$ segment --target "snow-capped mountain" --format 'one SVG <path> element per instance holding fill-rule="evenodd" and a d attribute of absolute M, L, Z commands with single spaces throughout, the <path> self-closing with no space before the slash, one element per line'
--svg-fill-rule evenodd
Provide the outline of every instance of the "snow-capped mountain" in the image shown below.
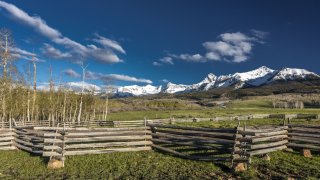
<path fill-rule="evenodd" d="M 304 69 L 290 68 L 284 68 L 278 72 L 273 78 L 273 80 L 296 80 L 316 78 L 320 76 L 315 73 L 308 71 Z"/>
<path fill-rule="evenodd" d="M 148 95 L 157 94 L 161 92 L 162 88 L 162 86 L 158 86 L 158 87 L 150 85 L 143 86 L 133 85 L 131 86 L 125 86 L 117 88 L 115 92 L 118 96 L 128 96 L 132 95 L 135 96 Z"/>
<path fill-rule="evenodd" d="M 246 87 L 255 87 L 273 83 L 273 82 L 282 81 L 308 80 L 311 79 L 320 79 L 320 76 L 315 73 L 309 71 L 304 69 L 290 68 L 284 68 L 280 70 L 274 70 L 269 68 L 265 66 L 259 68 L 251 71 L 226 75 L 217 76 L 212 73 L 210 73 L 200 82 L 192 85 L 176 84 L 170 82 L 163 86 L 154 86 L 150 85 L 144 86 L 136 86 L 138 85 L 120 87 L 116 90 L 115 94 L 121 96 L 131 96 L 129 95 L 137 96 L 154 94 L 163 93 L 167 93 L 171 94 L 195 91 L 206 91 L 210 89 L 218 88 L 223 87 L 231 87 L 235 89 Z"/>
<path fill-rule="evenodd" d="M 102 90 L 101 87 L 98 86 L 94 84 L 92 84 L 85 82 L 79 81 L 81 82 L 70 82 L 57 85 L 54 86 L 54 90 L 56 91 L 60 88 L 65 88 L 63 89 L 70 90 L 76 92 L 81 92 L 83 87 L 85 93 L 92 92 L 96 93 L 101 91 Z M 50 84 L 48 83 L 42 83 L 36 87 L 38 88 L 36 89 L 43 91 L 49 91 L 50 89 Z"/>
<path fill-rule="evenodd" d="M 170 82 L 168 83 L 167 83 L 166 87 L 164 87 L 161 91 L 164 93 L 169 93 L 171 94 L 180 92 L 184 92 L 188 90 L 190 90 L 190 86 L 189 85 L 177 84 L 175 84 Z"/>

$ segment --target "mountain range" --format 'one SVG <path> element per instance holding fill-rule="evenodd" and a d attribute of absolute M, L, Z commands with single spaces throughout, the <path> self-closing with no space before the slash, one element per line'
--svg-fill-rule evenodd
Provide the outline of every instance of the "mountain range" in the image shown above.
<path fill-rule="evenodd" d="M 154 86 L 150 85 L 142 86 L 135 85 L 129 86 L 124 86 L 116 88 L 113 92 L 116 96 L 137 96 L 150 95 L 162 93 L 174 94 L 178 93 L 193 92 L 198 92 L 207 91 L 213 89 L 231 87 L 234 89 L 238 89 L 252 87 L 258 87 L 278 82 L 289 81 L 299 81 L 320 80 L 320 76 L 317 74 L 304 69 L 292 68 L 284 68 L 280 70 L 274 70 L 269 68 L 265 66 L 259 68 L 251 71 L 239 73 L 224 75 L 217 76 L 213 73 L 209 73 L 201 82 L 191 85 L 177 84 L 169 82 L 164 86 Z"/>
<path fill-rule="evenodd" d="M 259 68 L 251 71 L 239 73 L 224 75 L 217 76 L 213 73 L 209 73 L 202 81 L 194 84 L 189 85 L 181 84 L 177 84 L 169 82 L 165 85 L 156 86 L 150 85 L 141 86 L 137 85 L 124 86 L 113 88 L 107 88 L 109 93 L 110 93 L 117 97 L 138 96 L 162 94 L 174 94 L 196 92 L 205 92 L 211 90 L 217 90 L 225 88 L 225 89 L 238 90 L 246 88 L 262 87 L 266 85 L 272 85 L 280 82 L 307 82 L 307 84 L 315 80 L 319 80 L 317 86 L 320 85 L 320 76 L 317 74 L 304 69 L 292 68 L 284 68 L 280 70 L 274 70 L 269 68 L 265 66 Z M 93 92 L 96 94 L 105 94 L 106 88 L 85 82 L 69 82 L 63 85 L 67 89 L 77 92 L 81 92 L 83 86 L 85 92 Z M 42 90 L 49 90 L 49 84 L 47 83 L 37 87 L 37 89 Z M 58 88 L 56 85 L 56 89 Z"/>

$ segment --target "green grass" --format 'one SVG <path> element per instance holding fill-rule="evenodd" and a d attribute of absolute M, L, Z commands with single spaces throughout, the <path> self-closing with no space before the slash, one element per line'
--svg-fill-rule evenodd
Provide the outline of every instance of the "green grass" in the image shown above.
<path fill-rule="evenodd" d="M 119 153 L 96 155 L 74 156 L 68 156 L 65 163 L 65 168 L 57 170 L 51 170 L 46 168 L 46 164 L 40 157 L 32 156 L 28 153 L 20 151 L 7 151 L 3 152 L 0 152 L 0 160 L 1 164 L 0 169 L 0 179 L 216 179 L 231 176 L 224 172 L 217 166 L 212 163 L 186 160 L 150 151 L 151 152 L 141 152 Z"/>
<path fill-rule="evenodd" d="M 269 154 L 271 158 L 271 161 L 267 161 L 262 159 L 258 157 L 254 157 L 252 161 L 251 168 L 246 172 L 239 175 L 244 179 L 288 179 L 290 177 L 297 179 L 320 179 L 320 158 L 319 154 L 315 155 L 311 158 L 306 158 L 296 152 L 288 153 L 290 152 L 283 152 L 279 151 L 275 152 Z"/>
<path fill-rule="evenodd" d="M 252 179 L 288 179 L 288 177 L 293 177 L 297 179 L 320 179 L 320 154 L 314 154 L 313 158 L 305 158 L 298 153 L 280 152 L 270 153 L 271 159 L 270 163 L 258 157 L 254 157 L 250 169 L 243 173 L 233 174 L 228 167 L 229 164 L 215 164 L 211 162 L 204 162 L 187 160 L 175 157 L 170 155 L 152 151 L 144 152 L 115 153 L 98 155 L 72 156 L 68 156 L 65 163 L 65 168 L 57 170 L 51 170 L 46 168 L 46 162 L 42 157 L 34 156 L 22 151 L 0 151 L 0 179 L 227 179 L 231 178 Z M 143 119 L 146 115 L 149 119 L 160 118 L 167 118 L 171 116 L 178 117 L 210 117 L 224 115 L 234 115 L 260 113 L 319 113 L 319 109 L 288 110 L 280 109 L 258 108 L 236 108 L 224 109 L 210 108 L 212 109 L 192 110 L 152 111 L 132 111 L 113 113 L 108 117 L 113 120 L 124 120 Z M 201 127 L 236 127 L 239 121 L 222 121 L 214 122 L 206 121 L 208 122 L 188 123 L 178 123 L 178 125 Z M 280 125 L 283 120 L 275 119 L 255 119 L 245 121 L 247 126 L 276 125 Z M 291 123 L 320 124 L 320 120 L 313 120 L 309 121 L 296 119 Z M 241 121 L 243 126 L 244 121 Z"/>
<path fill-rule="evenodd" d="M 223 121 L 211 121 L 193 122 L 177 123 L 177 125 L 185 126 L 202 127 L 221 128 L 233 128 L 238 126 L 239 121 L 235 120 L 231 121 L 232 120 L 227 120 Z M 257 126 L 257 127 L 265 125 L 283 125 L 283 120 L 281 119 L 252 119 L 250 120 L 240 121 L 240 126 L 243 127 L 245 123 L 248 126 Z M 293 124 L 313 124 L 320 125 L 320 120 L 310 120 L 298 119 L 294 119 L 290 121 Z"/>
<path fill-rule="evenodd" d="M 111 120 L 140 120 L 147 116 L 148 119 L 171 118 L 169 117 L 182 118 L 190 118 L 194 117 L 203 118 L 208 118 L 216 116 L 233 116 L 237 115 L 260 114 L 295 114 L 299 113 L 312 114 L 320 114 L 320 109 L 283 109 L 261 108 L 229 108 L 225 109 L 217 108 L 206 108 L 202 109 L 182 110 L 163 110 L 155 111 L 157 110 L 141 111 L 130 111 L 110 113 L 108 118 Z"/>
<path fill-rule="evenodd" d="M 291 153 L 287 152 L 275 152 L 270 154 L 271 161 L 266 161 L 258 157 L 254 157 L 249 170 L 242 173 L 233 174 L 226 165 L 216 164 L 209 162 L 191 161 L 152 151 L 148 152 L 115 153 L 109 154 L 96 155 L 74 156 L 67 157 L 64 169 L 52 170 L 46 168 L 46 163 L 41 157 L 33 156 L 28 153 L 21 151 L 0 151 L 0 179 L 226 179 L 231 178 L 254 179 L 285 179 L 292 177 L 299 179 L 320 179 L 320 155 L 315 155 L 311 158 L 306 158 L 295 152 Z"/>

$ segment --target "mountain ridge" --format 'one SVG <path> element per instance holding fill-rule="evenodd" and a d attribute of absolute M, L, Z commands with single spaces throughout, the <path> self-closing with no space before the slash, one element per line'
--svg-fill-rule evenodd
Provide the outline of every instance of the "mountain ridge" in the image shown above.
<path fill-rule="evenodd" d="M 139 86 L 135 85 L 129 86 L 125 86 L 117 88 L 113 93 L 118 96 L 137 96 L 157 94 L 162 93 L 173 94 L 189 92 L 206 91 L 217 88 L 233 87 L 234 89 L 238 89 L 246 87 L 257 87 L 281 81 L 297 81 L 313 79 L 320 79 L 319 75 L 313 72 L 309 71 L 305 69 L 291 68 L 283 68 L 280 70 L 274 70 L 264 66 L 255 69 L 250 71 L 225 75 L 216 76 L 215 74 L 209 73 L 203 80 L 198 83 L 193 84 L 189 85 L 181 84 L 177 84 L 169 82 L 164 86 L 151 86 L 153 85 Z M 137 91 L 142 92 L 146 93 L 136 93 L 137 89 L 143 89 Z M 148 91 L 149 88 L 152 91 Z"/>

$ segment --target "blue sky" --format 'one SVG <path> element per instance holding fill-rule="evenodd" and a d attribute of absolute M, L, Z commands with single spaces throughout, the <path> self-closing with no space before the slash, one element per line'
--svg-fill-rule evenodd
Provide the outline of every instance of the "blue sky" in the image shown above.
<path fill-rule="evenodd" d="M 200 1 L 192 0 L 179 1 L 165 0 L 160 1 L 148 0 L 143 1 L 119 0 L 110 1 L 102 0 L 89 1 L 81 0 L 72 0 L 66 1 L 60 0 L 0 1 L 0 26 L 8 28 L 12 31 L 16 47 L 13 51 L 17 58 L 16 63 L 22 73 L 28 66 L 28 61 L 34 52 L 39 60 L 45 61 L 38 63 L 38 82 L 43 83 L 49 80 L 48 70 L 51 64 L 55 80 L 59 81 L 61 76 L 63 82 L 80 81 L 81 67 L 77 64 L 81 61 L 88 65 L 87 72 L 88 82 L 101 85 L 106 81 L 115 85 L 130 85 L 134 84 L 143 85 L 150 83 L 154 85 L 162 84 L 164 79 L 175 83 L 190 84 L 200 81 L 209 73 L 213 73 L 217 75 L 248 71 L 264 65 L 274 69 L 280 69 L 284 67 L 291 67 L 304 68 L 319 74 L 320 58 L 320 2 L 311 0 L 307 1 L 244 1 L 218 1 L 204 0 Z"/>

